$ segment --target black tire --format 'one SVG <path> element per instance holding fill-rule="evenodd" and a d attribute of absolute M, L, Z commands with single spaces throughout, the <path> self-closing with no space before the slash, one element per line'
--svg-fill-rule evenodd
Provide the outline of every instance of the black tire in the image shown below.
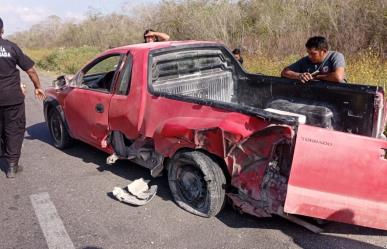
<path fill-rule="evenodd" d="M 54 144 L 54 146 L 60 149 L 63 149 L 69 147 L 72 143 L 73 141 L 68 132 L 59 112 L 59 111 L 54 108 L 51 108 L 48 113 L 48 121 L 47 121 L 50 134 L 53 140 Z"/>
<path fill-rule="evenodd" d="M 174 155 L 170 162 L 168 170 L 168 179 L 170 188 L 173 196 L 177 204 L 182 208 L 191 213 L 204 217 L 212 217 L 218 214 L 222 209 L 225 199 L 225 190 L 226 180 L 222 170 L 215 160 L 211 156 L 199 151 L 184 151 Z"/>

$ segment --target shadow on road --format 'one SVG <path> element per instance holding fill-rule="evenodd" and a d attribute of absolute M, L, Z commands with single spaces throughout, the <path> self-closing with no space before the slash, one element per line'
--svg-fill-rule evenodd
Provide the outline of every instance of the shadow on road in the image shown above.
<path fill-rule="evenodd" d="M 5 160 L 2 158 L 0 160 L 0 172 L 2 172 L 5 176 L 6 174 L 7 164 Z"/>
<path fill-rule="evenodd" d="M 151 180 L 150 185 L 158 185 L 157 195 L 164 200 L 169 201 L 173 200 L 169 190 L 168 181 L 166 175 L 156 178 L 151 178 L 150 171 L 136 164 L 126 160 L 119 160 L 113 165 L 106 165 L 106 159 L 109 155 L 108 154 L 80 141 L 74 141 L 74 145 L 72 147 L 62 150 L 65 153 L 73 157 L 79 158 L 89 166 L 92 165 L 96 165 L 98 171 L 109 171 L 114 174 L 130 181 L 133 181 L 139 178 L 143 178 L 147 180 Z M 47 126 L 45 122 L 41 122 L 30 126 L 27 129 L 27 135 L 24 139 L 34 140 L 36 139 L 53 146 L 53 142 Z"/>
<path fill-rule="evenodd" d="M 246 214 L 241 214 L 233 209 L 230 205 L 227 205 L 217 217 L 221 221 L 228 226 L 234 228 L 246 228 L 278 230 L 292 238 L 293 242 L 302 248 L 306 249 L 327 248 L 349 248 L 353 249 L 362 248 L 379 249 L 384 247 L 376 246 L 368 243 L 345 237 L 340 236 L 340 234 L 351 235 L 387 236 L 387 232 L 380 230 L 332 222 L 327 224 L 323 227 L 324 231 L 322 234 L 315 234 L 298 225 L 292 223 L 280 217 L 276 216 L 269 218 L 259 218 Z"/>
<path fill-rule="evenodd" d="M 323 248 L 382 248 L 371 244 L 339 236 L 335 236 L 341 234 L 360 235 L 383 236 L 387 236 L 387 231 L 361 227 L 332 222 L 327 224 L 324 228 L 324 234 L 314 234 L 303 228 L 279 217 L 265 218 L 259 218 L 245 214 L 241 214 L 233 209 L 230 205 L 225 205 L 225 209 L 216 217 L 226 225 L 233 228 L 250 228 L 278 230 L 291 237 L 294 242 L 301 247 L 306 249 Z M 128 161 L 119 160 L 112 167 L 106 164 L 106 158 L 110 155 L 82 142 L 76 142 L 73 147 L 61 151 L 71 156 L 82 159 L 86 166 L 97 165 L 96 170 L 101 171 L 109 171 L 114 174 L 131 181 L 141 178 L 151 180 L 150 185 L 154 184 L 158 185 L 157 195 L 164 200 L 169 201 L 173 201 L 168 185 L 168 181 L 165 171 L 163 176 L 154 179 L 150 175 L 150 171 L 140 166 Z M 53 144 L 46 124 L 43 122 L 28 127 L 26 139 L 37 139 L 51 145 Z M 113 198 L 110 193 L 106 194 Z M 2 165 L 0 161 L 0 167 L 2 170 Z M 89 249 L 94 247 L 85 247 Z"/>
<path fill-rule="evenodd" d="M 53 142 L 50 136 L 48 128 L 46 123 L 45 122 L 41 122 L 30 126 L 26 128 L 27 134 L 25 137 L 25 139 L 30 140 L 34 140 L 36 139 L 48 144 L 53 145 Z"/>

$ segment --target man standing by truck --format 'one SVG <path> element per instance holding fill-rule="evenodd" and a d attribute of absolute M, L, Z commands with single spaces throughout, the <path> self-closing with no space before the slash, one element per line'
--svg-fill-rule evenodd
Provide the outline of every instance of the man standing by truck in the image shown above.
<path fill-rule="evenodd" d="M 21 170 L 20 166 L 18 164 L 21 152 L 21 147 L 23 142 L 26 122 L 25 115 L 24 95 L 21 88 L 20 81 L 20 73 L 16 66 L 18 66 L 27 73 L 34 85 L 35 89 L 35 97 L 42 101 L 45 97 L 45 94 L 41 86 L 39 78 L 34 66 L 34 62 L 27 56 L 23 52 L 16 44 L 2 38 L 4 32 L 2 19 L 0 17 L 0 132 L 4 147 L 4 153 L 3 155 L 7 163 L 6 173 L 8 178 L 14 178 L 16 173 Z"/>
<path fill-rule="evenodd" d="M 308 55 L 302 58 L 296 62 L 288 66 L 281 71 L 281 76 L 292 79 L 297 79 L 304 83 L 311 80 L 320 80 L 336 82 L 345 82 L 345 60 L 343 54 L 339 52 L 333 51 L 329 51 L 329 47 L 328 42 L 326 38 L 321 36 L 316 36 L 308 39 L 307 43 L 305 44 L 307 51 Z"/>

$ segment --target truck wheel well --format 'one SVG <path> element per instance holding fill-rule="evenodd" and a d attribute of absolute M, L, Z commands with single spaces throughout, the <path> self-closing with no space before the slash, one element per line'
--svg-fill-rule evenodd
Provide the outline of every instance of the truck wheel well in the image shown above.
<path fill-rule="evenodd" d="M 51 109 L 55 107 L 51 104 L 47 104 L 46 112 L 47 118 L 48 116 L 48 115 Z"/>

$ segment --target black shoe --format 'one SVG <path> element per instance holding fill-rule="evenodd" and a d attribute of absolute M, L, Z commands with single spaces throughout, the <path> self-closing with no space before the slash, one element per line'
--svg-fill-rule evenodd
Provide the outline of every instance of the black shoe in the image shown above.
<path fill-rule="evenodd" d="M 8 179 L 9 178 L 15 178 L 16 174 L 22 171 L 23 167 L 15 163 L 9 163 L 9 166 L 6 173 Z"/>

